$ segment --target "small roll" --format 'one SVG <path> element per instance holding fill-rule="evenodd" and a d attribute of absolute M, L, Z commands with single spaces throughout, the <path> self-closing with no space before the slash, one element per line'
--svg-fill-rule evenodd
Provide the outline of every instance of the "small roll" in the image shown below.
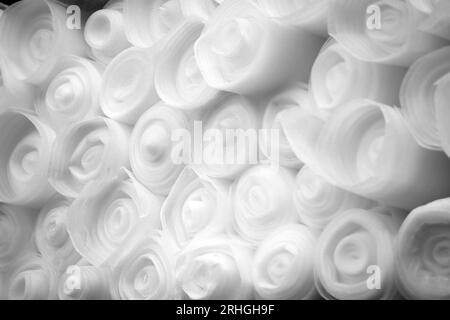
<path fill-rule="evenodd" d="M 197 171 L 213 178 L 219 178 L 232 180 L 236 178 L 251 165 L 258 163 L 259 159 L 258 138 L 258 131 L 261 126 L 263 110 L 258 109 L 254 102 L 241 96 L 228 96 L 209 114 L 206 117 L 205 127 L 201 126 L 203 137 L 202 141 L 193 141 L 196 143 L 201 143 L 202 147 L 199 152 L 194 143 L 193 157 L 192 162 Z M 194 123 L 194 133 L 197 131 Z"/>
<path fill-rule="evenodd" d="M 308 95 L 307 86 L 303 83 L 296 83 L 296 84 L 284 90 L 269 101 L 265 111 L 262 123 L 262 128 L 266 133 L 261 136 L 260 142 L 260 149 L 262 152 L 272 163 L 277 162 L 281 165 L 290 168 L 299 169 L 302 165 L 302 163 L 295 154 L 290 145 L 282 129 L 282 126 L 280 114 L 285 110 L 301 108 Z M 274 131 L 276 131 L 277 140 L 273 140 Z"/>
<path fill-rule="evenodd" d="M 331 184 L 308 166 L 304 166 L 297 175 L 296 180 L 296 188 L 294 192 L 294 204 L 301 221 L 314 230 L 321 230 L 337 215 L 350 209 L 356 208 L 367 209 L 375 206 L 375 202 L 356 195 L 350 192 L 346 191 Z"/>
<path fill-rule="evenodd" d="M 0 30 L 0 50 L 6 61 L 6 66 L 14 79 L 34 84 L 41 84 L 49 75 L 60 57 L 69 54 L 83 56 L 86 52 L 86 47 L 80 30 L 68 28 L 69 18 L 63 5 L 55 1 L 39 0 L 22 0 L 8 7 L 2 15 Z"/>
<path fill-rule="evenodd" d="M 35 208 L 41 208 L 54 193 L 54 189 L 49 185 L 47 173 L 48 173 L 50 161 L 50 151 L 53 146 L 55 134 L 52 130 L 39 120 L 35 114 L 27 111 L 16 110 L 12 109 L 4 112 L 0 114 L 0 150 L 2 150 L 0 157 L 0 202 L 7 203 Z"/>
<path fill-rule="evenodd" d="M 99 97 L 102 69 L 91 60 L 75 56 L 65 56 L 59 60 L 53 71 L 51 80 L 41 88 L 37 98 L 36 107 L 38 115 L 52 127 L 56 131 L 61 132 L 68 129 L 67 127 L 77 122 L 98 116 L 101 112 L 99 105 Z"/>
<path fill-rule="evenodd" d="M 450 162 L 444 153 L 425 149 L 419 146 L 410 133 L 400 110 L 368 100 L 354 100 L 341 107 L 324 126 L 317 144 L 320 164 L 327 173 L 324 177 L 338 186 L 361 196 L 403 209 L 410 210 L 416 207 L 450 195 Z"/>
<path fill-rule="evenodd" d="M 178 252 L 178 249 L 172 239 L 166 234 L 160 231 L 156 231 L 149 234 L 144 237 L 134 245 L 132 250 L 124 256 L 119 264 L 114 270 L 112 278 L 114 284 L 112 292 L 115 299 L 128 300 L 165 300 L 174 299 L 178 296 L 177 292 L 175 274 L 175 258 Z"/>
<path fill-rule="evenodd" d="M 103 268 L 98 268 L 84 262 L 69 266 L 65 271 L 65 273 L 60 277 L 58 285 L 58 296 L 60 300 L 109 300 L 111 299 L 109 278 L 111 277 L 109 269 Z"/>
<path fill-rule="evenodd" d="M 417 10 L 408 2 L 404 0 L 344 0 L 340 1 L 333 1 L 329 10 L 329 34 L 334 38 L 347 50 L 360 60 L 402 66 L 408 66 L 423 55 L 446 45 L 447 41 L 441 38 L 419 30 L 419 26 L 427 16 L 423 13 Z"/>
<path fill-rule="evenodd" d="M 70 198 L 76 198 L 87 183 L 94 180 L 113 176 L 117 174 L 120 168 L 129 166 L 129 143 L 130 129 L 127 127 L 107 118 L 98 117 L 94 119 L 80 122 L 72 126 L 58 138 L 52 151 L 52 157 L 49 176 L 49 181 L 56 190 L 63 195 Z"/>
<path fill-rule="evenodd" d="M 125 31 L 128 41 L 137 47 L 146 48 L 151 46 L 160 41 L 164 41 L 165 37 L 184 19 L 181 10 L 180 5 L 178 0 L 124 0 L 124 17 Z"/>
<path fill-rule="evenodd" d="M 0 254 L 0 273 L 4 271 L 14 264 L 17 259 L 22 256 L 31 245 L 33 232 L 37 214 L 32 210 L 24 208 L 2 204 L 0 204 Z"/>
<path fill-rule="evenodd" d="M 408 298 L 415 299 L 437 299 L 448 300 L 450 297 L 450 281 L 449 270 L 450 266 L 448 253 L 450 245 L 450 198 L 438 200 L 424 206 L 417 208 L 410 213 L 402 225 L 398 235 L 397 246 L 397 262 L 399 278 L 401 282 L 402 293 Z"/>
<path fill-rule="evenodd" d="M 322 38 L 305 31 L 286 26 L 265 16 L 250 0 L 228 0 L 221 4 L 208 21 L 204 31 L 195 44 L 195 54 L 199 68 L 208 85 L 215 88 L 240 94 L 256 94 L 279 88 L 295 80 L 306 82 L 309 78 L 311 67 L 324 40 Z"/>
<path fill-rule="evenodd" d="M 162 100 L 175 107 L 188 110 L 209 106 L 216 101 L 219 94 L 218 90 L 212 88 L 207 85 L 198 67 L 194 54 L 194 44 L 201 34 L 204 24 L 200 21 L 188 19 L 177 28 L 167 41 L 161 53 L 161 57 L 155 72 L 155 86 L 158 93 Z"/>
<path fill-rule="evenodd" d="M 400 95 L 402 109 L 401 110 L 408 123 L 410 130 L 419 144 L 425 148 L 433 150 L 442 150 L 442 144 L 441 137 L 445 137 L 445 133 L 446 129 L 438 125 L 442 115 L 444 120 L 447 107 L 442 108 L 440 104 L 438 111 L 439 98 L 438 87 L 438 83 L 441 78 L 450 76 L 450 46 L 447 46 L 424 56 L 417 60 L 410 68 L 403 82 Z M 439 129 L 444 129 L 443 133 Z"/>
<path fill-rule="evenodd" d="M 270 0 L 253 0 L 269 17 L 274 18 L 281 23 L 310 31 L 325 38 L 328 37 L 328 12 L 331 1 L 329 0 L 294 0 L 281 0 L 276 1 Z"/>
<path fill-rule="evenodd" d="M 278 228 L 260 244 L 256 252 L 253 264 L 253 281 L 257 295 L 263 299 L 272 300 L 301 300 L 312 299 L 317 297 L 317 293 L 314 282 L 313 265 L 313 260 L 317 238 L 306 226 L 297 224 L 292 224 Z"/>
<path fill-rule="evenodd" d="M 57 289 L 58 273 L 52 267 L 48 261 L 35 252 L 30 252 L 17 261 L 17 266 L 7 276 L 8 285 L 7 289 L 8 293 L 7 296 L 9 300 L 57 300 Z"/>
<path fill-rule="evenodd" d="M 232 209 L 230 205 L 229 188 L 221 185 L 212 180 L 202 177 L 190 168 L 186 168 L 180 175 L 164 203 L 161 212 L 161 216 L 163 229 L 169 233 L 176 242 L 179 247 L 183 248 L 191 241 L 200 234 L 205 234 L 212 235 L 222 233 L 226 230 L 229 223 L 229 218 L 232 214 Z"/>
<path fill-rule="evenodd" d="M 77 251 L 91 264 L 97 267 L 104 265 L 113 267 L 116 263 L 115 256 L 134 238 L 138 238 L 151 230 L 160 228 L 160 211 L 162 203 L 162 199 L 156 196 L 139 183 L 127 170 L 121 170 L 117 177 L 90 182 L 69 208 L 67 224 L 69 234 Z"/>
<path fill-rule="evenodd" d="M 405 214 L 395 209 L 378 208 L 370 211 L 359 209 L 352 209 L 335 217 L 322 233 L 319 239 L 315 264 L 315 272 L 320 293 L 326 298 L 347 300 L 392 299 L 398 297 L 396 282 L 394 240 Z"/>
<path fill-rule="evenodd" d="M 132 47 L 124 51 L 115 57 L 107 67 L 103 76 L 100 94 L 100 103 L 103 113 L 110 118 L 128 124 L 133 125 L 144 112 L 159 100 L 154 85 L 154 73 L 157 61 L 157 56 L 156 49 L 141 49 Z"/>
<path fill-rule="evenodd" d="M 298 222 L 298 217 L 293 202 L 293 193 L 295 182 L 295 173 L 285 168 L 276 168 L 268 166 L 255 166 L 243 174 L 236 182 L 232 189 L 233 219 L 233 231 L 237 233 L 240 237 L 254 244 L 258 244 L 275 229 L 283 225 Z"/>
<path fill-rule="evenodd" d="M 177 178 L 183 169 L 184 165 L 173 162 L 172 154 L 176 145 L 172 138 L 173 133 L 178 130 L 183 130 L 186 132 L 191 132 L 191 125 L 188 117 L 183 111 L 172 108 L 163 103 L 160 103 L 152 107 L 141 116 L 133 130 L 131 137 L 130 158 L 131 167 L 137 179 L 150 190 L 156 194 L 166 196 Z"/>
<path fill-rule="evenodd" d="M 84 37 L 88 45 L 91 47 L 92 53 L 96 60 L 106 65 L 118 54 L 130 46 L 125 34 L 125 28 L 123 20 L 123 11 L 121 6 L 114 5 L 116 6 L 107 6 L 103 9 L 95 12 L 89 16 L 84 28 Z"/>
<path fill-rule="evenodd" d="M 329 115 L 341 105 L 351 100 L 359 98 L 365 98 L 391 105 L 399 106 L 399 101 L 398 97 L 403 78 L 406 72 L 405 68 L 362 61 L 356 58 L 340 44 L 334 40 L 330 40 L 325 44 L 314 63 L 311 74 L 310 87 L 311 85 L 311 93 L 318 111 L 325 116 Z"/>
<path fill-rule="evenodd" d="M 224 237 L 217 237 L 204 239 L 200 237 L 190 244 L 178 257 L 176 263 L 176 277 L 178 285 L 181 289 L 182 299 L 188 298 L 194 300 L 250 300 L 253 296 L 253 288 L 251 274 L 251 268 L 253 257 L 253 252 L 247 244 L 236 238 Z"/>
<path fill-rule="evenodd" d="M 58 195 L 52 198 L 40 211 L 35 230 L 35 239 L 37 247 L 43 258 L 47 260 L 57 271 L 62 272 L 70 265 L 75 263 L 80 260 L 80 256 L 75 250 L 71 240 L 67 231 L 67 212 L 72 201 Z"/>

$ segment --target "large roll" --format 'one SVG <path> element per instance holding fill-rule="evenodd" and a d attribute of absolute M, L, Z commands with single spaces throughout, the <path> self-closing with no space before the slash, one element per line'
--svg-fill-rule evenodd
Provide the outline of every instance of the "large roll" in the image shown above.
<path fill-rule="evenodd" d="M 86 120 L 75 124 L 57 138 L 52 153 L 52 157 L 49 178 L 50 182 L 58 192 L 67 197 L 72 198 L 76 198 L 86 184 L 90 181 L 116 175 L 121 167 L 127 167 L 129 164 L 129 142 L 130 130 L 129 128 L 110 119 L 100 117 L 90 120 Z"/>
<path fill-rule="evenodd" d="M 91 48 L 93 57 L 102 64 L 107 64 L 118 54 L 130 46 L 125 34 L 125 28 L 123 20 L 123 7 L 121 2 L 113 1 L 106 5 L 103 9 L 96 11 L 91 15 L 89 17 L 84 28 L 84 37 L 87 43 Z"/>
<path fill-rule="evenodd" d="M 60 300 L 111 300 L 110 285 L 110 276 L 111 278 L 110 270 L 106 268 L 100 268 L 92 266 L 84 261 L 80 261 L 78 264 L 69 266 L 61 276 L 58 283 L 58 296 Z"/>
<path fill-rule="evenodd" d="M 51 264 L 45 259 L 35 252 L 30 252 L 17 261 L 16 267 L 7 274 L 7 296 L 9 300 L 57 300 L 57 288 L 58 274 L 56 270 L 52 268 Z"/>
<path fill-rule="evenodd" d="M 404 0 L 343 0 L 333 1 L 329 11 L 329 32 L 334 38 L 357 58 L 366 61 L 398 65 L 403 66 L 408 66 L 418 58 L 423 55 L 445 45 L 447 41 L 443 39 L 419 30 L 419 26 L 427 16 L 423 13 L 417 10 L 408 2 Z"/>
<path fill-rule="evenodd" d="M 127 38 L 134 46 L 144 48 L 149 47 L 160 41 L 164 41 L 166 36 L 184 19 L 181 10 L 180 5 L 178 0 L 124 0 L 124 15 L 125 31 Z"/>
<path fill-rule="evenodd" d="M 100 94 L 100 103 L 102 110 L 107 117 L 124 123 L 133 125 L 143 113 L 159 100 L 154 85 L 154 73 L 157 62 L 157 55 L 156 48 L 144 49 L 136 48 L 132 47 L 122 52 L 113 59 L 108 65 L 103 75 Z"/>
<path fill-rule="evenodd" d="M 210 236 L 222 233 L 227 230 L 232 213 L 232 209 L 230 204 L 229 189 L 225 186 L 207 178 L 199 176 L 196 172 L 187 167 L 180 175 L 164 203 L 161 212 L 162 226 L 172 237 L 179 247 L 183 248 L 194 238 L 201 234 Z"/>
<path fill-rule="evenodd" d="M 398 293 L 396 285 L 395 256 L 395 238 L 405 214 L 395 209 L 378 208 L 370 211 L 359 209 L 352 209 L 335 217 L 320 236 L 316 254 L 315 269 L 319 290 L 322 296 L 328 299 L 341 299 L 345 300 L 364 299 L 390 299 L 398 297 Z"/>
<path fill-rule="evenodd" d="M 437 84 L 441 78 L 450 76 L 450 46 L 447 46 L 424 56 L 417 60 L 410 68 L 407 73 L 402 85 L 400 96 L 402 111 L 409 125 L 410 130 L 420 145 L 431 150 L 442 150 L 442 140 L 445 139 L 446 126 L 442 127 L 437 124 L 441 122 L 441 116 L 444 122 L 449 118 L 444 116 L 448 109 L 448 100 L 444 108 L 440 103 L 440 93 L 437 92 L 439 87 Z"/>
<path fill-rule="evenodd" d="M 177 163 L 173 158 L 173 154 L 176 143 L 172 138 L 175 132 L 180 131 L 187 132 L 191 132 L 191 124 L 188 117 L 183 111 L 175 109 L 163 103 L 159 103 L 152 107 L 141 116 L 135 126 L 131 135 L 130 158 L 131 167 L 137 179 L 144 185 L 153 192 L 160 195 L 167 195 L 184 167 L 184 163 Z"/>
<path fill-rule="evenodd" d="M 302 163 L 295 154 L 290 145 L 282 128 L 281 118 L 280 115 L 284 110 L 295 109 L 303 107 L 305 99 L 308 99 L 308 92 L 306 84 L 302 83 L 297 83 L 281 92 L 269 100 L 263 117 L 262 126 L 264 133 L 260 138 L 259 145 L 261 151 L 268 159 L 272 163 L 291 168 L 298 169 L 302 166 Z"/>
<path fill-rule="evenodd" d="M 37 247 L 43 258 L 47 260 L 57 271 L 62 272 L 70 265 L 76 263 L 81 258 L 74 248 L 71 240 L 67 231 L 67 212 L 72 201 L 58 195 L 52 198 L 40 211 L 35 230 L 35 239 Z"/>
<path fill-rule="evenodd" d="M 323 115 L 328 115 L 341 105 L 351 100 L 359 98 L 365 98 L 391 105 L 399 106 L 399 94 L 401 83 L 406 72 L 405 68 L 362 61 L 356 58 L 340 44 L 334 40 L 330 40 L 325 44 L 314 63 L 311 74 L 311 93 L 318 110 Z"/>
<path fill-rule="evenodd" d="M 161 57 L 155 72 L 155 86 L 158 93 L 162 100 L 175 107 L 189 110 L 209 106 L 216 101 L 219 94 L 218 90 L 212 88 L 207 85 L 198 67 L 194 52 L 194 44 L 201 34 L 204 24 L 197 20 L 188 19 L 177 28 L 167 41 L 161 53 Z"/>
<path fill-rule="evenodd" d="M 294 0 L 280 0 L 276 1 L 270 0 L 253 0 L 255 4 L 259 6 L 269 17 L 276 19 L 281 23 L 307 30 L 325 38 L 328 37 L 328 12 L 331 0 Z"/>
<path fill-rule="evenodd" d="M 437 199 L 450 195 L 450 162 L 444 153 L 425 149 L 419 146 L 410 133 L 399 109 L 367 100 L 356 100 L 340 107 L 338 112 L 326 123 L 319 139 L 318 145 L 320 162 L 327 174 L 336 185 L 359 195 L 393 206 L 405 209 L 411 209 Z"/>
<path fill-rule="evenodd" d="M 444 299 L 448 300 L 450 297 L 450 277 L 449 273 L 450 263 L 449 255 L 450 241 L 450 198 L 438 200 L 424 206 L 417 208 L 410 213 L 402 225 L 398 237 L 397 244 L 398 248 L 397 261 L 398 271 L 402 292 L 407 298 L 418 299 Z"/>
<path fill-rule="evenodd" d="M 364 198 L 335 186 L 319 175 L 308 166 L 304 166 L 297 175 L 296 180 L 296 187 L 293 194 L 295 207 L 300 217 L 301 222 L 307 225 L 314 230 L 321 230 L 337 215 L 350 209 L 356 208 L 367 209 L 376 205 L 375 202 Z"/>
<path fill-rule="evenodd" d="M 69 234 L 77 251 L 91 264 L 97 267 L 104 265 L 115 265 L 114 256 L 128 243 L 134 238 L 138 238 L 151 230 L 160 228 L 160 210 L 162 203 L 162 199 L 156 196 L 139 183 L 127 170 L 122 170 L 117 177 L 95 181 L 88 184 L 80 195 L 69 208 L 67 225 Z"/>
<path fill-rule="evenodd" d="M 160 231 L 156 231 L 148 234 L 133 245 L 132 249 L 121 258 L 118 266 L 114 268 L 113 274 L 111 279 L 113 283 L 112 290 L 114 299 L 133 300 L 163 300 L 174 299 L 178 297 L 176 284 L 175 271 L 175 261 L 178 250 L 173 240 L 166 234 Z"/>
<path fill-rule="evenodd" d="M 259 297 L 270 300 L 285 300 L 290 299 L 294 300 L 307 299 L 312 299 L 318 296 L 315 288 L 313 268 L 315 248 L 317 240 L 316 237 L 306 226 L 298 224 L 290 224 L 277 229 L 261 243 L 256 252 L 253 264 L 253 270 L 252 272 L 255 289 Z"/>
<path fill-rule="evenodd" d="M 195 53 L 197 62 L 205 80 L 210 86 L 221 90 L 244 94 L 259 93 L 280 87 L 294 80 L 307 82 L 311 67 L 323 42 L 322 38 L 307 32 L 286 26 L 265 16 L 250 0 L 228 0 L 219 6 L 208 21 L 204 31 L 195 45 Z"/>
<path fill-rule="evenodd" d="M 44 120 L 50 124 L 53 129 L 60 132 L 66 130 L 68 126 L 80 121 L 100 115 L 99 98 L 102 68 L 99 67 L 91 60 L 76 56 L 65 56 L 59 60 L 52 73 L 52 78 L 41 87 L 35 105 L 39 116 Z"/>
<path fill-rule="evenodd" d="M 0 272 L 3 272 L 16 262 L 28 249 L 32 247 L 32 237 L 37 214 L 32 210 L 19 207 L 2 204 L 0 204 Z"/>
<path fill-rule="evenodd" d="M 199 237 L 184 250 L 180 254 L 176 262 L 176 269 L 177 283 L 181 290 L 181 298 L 184 299 L 188 298 L 194 300 L 247 300 L 253 298 L 253 288 L 251 274 L 251 268 L 253 256 L 253 252 L 246 243 L 236 238 L 223 237 L 203 238 Z"/>
<path fill-rule="evenodd" d="M 276 168 L 268 166 L 255 166 L 242 175 L 232 188 L 233 220 L 233 231 L 237 233 L 240 237 L 254 244 L 259 243 L 275 229 L 280 226 L 298 221 L 298 217 L 293 202 L 293 193 L 295 182 L 295 173 L 285 168 Z"/>
<path fill-rule="evenodd" d="M 39 208 L 53 195 L 54 191 L 48 182 L 48 173 L 50 161 L 50 152 L 54 142 L 55 134 L 52 130 L 39 120 L 35 114 L 27 111 L 13 110 L 9 110 L 0 114 L 0 164 L 0 202 L 13 204 L 30 207 Z"/>
<path fill-rule="evenodd" d="M 56 1 L 48 0 L 22 0 L 12 5 L 6 9 L 2 16 L 0 28 L 0 50 L 6 61 L 6 65 L 13 78 L 35 84 L 42 83 L 50 73 L 60 57 L 67 54 L 84 55 L 87 50 L 81 32 L 76 29 L 70 29 L 65 25 L 68 18 L 65 7 Z"/>
<path fill-rule="evenodd" d="M 201 125 L 200 128 L 201 140 L 197 142 L 198 126 L 194 126 L 194 146 L 192 154 L 192 162 L 194 166 L 200 172 L 214 178 L 221 178 L 233 180 L 237 177 L 251 165 L 257 164 L 259 160 L 258 137 L 258 131 L 261 126 L 263 110 L 259 110 L 257 105 L 253 101 L 241 96 L 229 96 L 220 102 L 216 109 L 206 116 L 205 126 Z"/>

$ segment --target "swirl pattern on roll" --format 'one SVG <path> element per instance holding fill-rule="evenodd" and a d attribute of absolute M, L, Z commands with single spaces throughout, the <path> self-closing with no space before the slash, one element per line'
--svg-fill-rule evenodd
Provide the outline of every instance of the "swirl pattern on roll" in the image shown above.
<path fill-rule="evenodd" d="M 200 160 L 194 149 L 193 160 L 193 165 L 201 173 L 214 178 L 221 178 L 233 180 L 237 177 L 251 165 L 259 161 L 258 137 L 257 132 L 260 129 L 262 120 L 262 112 L 253 101 L 241 96 L 232 96 L 224 97 L 213 111 L 207 114 L 203 134 L 203 139 Z"/>
<path fill-rule="evenodd" d="M 9 300 L 55 300 L 57 297 L 57 287 L 58 273 L 47 260 L 35 252 L 30 252 L 22 257 L 17 263 L 17 267 L 12 270 L 10 274 L 8 274 L 8 284 L 7 288 Z"/>
<path fill-rule="evenodd" d="M 212 180 L 200 176 L 190 168 L 186 168 L 180 175 L 163 205 L 161 212 L 162 226 L 173 238 L 176 242 L 178 246 L 182 248 L 189 244 L 192 240 L 200 234 L 205 234 L 212 235 L 222 233 L 226 230 L 229 223 L 229 218 L 233 212 L 230 204 L 229 189 Z"/>
<path fill-rule="evenodd" d="M 188 298 L 194 300 L 236 300 L 249 299 L 253 297 L 253 289 L 251 277 L 251 268 L 253 257 L 253 252 L 246 243 L 239 239 L 222 236 L 218 236 L 204 241 L 200 237 L 181 252 L 176 261 L 176 272 L 177 282 L 182 291 L 181 295 L 182 299 Z"/>
<path fill-rule="evenodd" d="M 52 73 L 53 76 L 51 80 L 43 86 L 39 93 L 39 98 L 36 104 L 37 112 L 42 119 L 45 119 L 54 130 L 59 132 L 66 129 L 74 123 L 100 115 L 99 98 L 102 68 L 98 67 L 94 61 L 76 56 L 65 56 L 59 60 Z"/>
<path fill-rule="evenodd" d="M 103 112 L 107 117 L 133 126 L 140 116 L 154 104 L 159 101 L 154 85 L 154 73 L 158 58 L 158 54 L 154 48 L 146 49 L 132 47 L 125 50 L 115 57 L 108 65 L 103 76 L 100 92 L 100 104 Z"/>
<path fill-rule="evenodd" d="M 408 216 L 400 229 L 397 242 L 398 248 L 398 254 L 397 259 L 398 271 L 402 292 L 407 298 L 416 299 L 449 299 L 450 295 L 449 285 L 450 281 L 449 271 L 450 265 L 449 261 L 450 233 L 449 227 L 450 199 L 446 198 L 431 203 L 414 209 Z"/>
<path fill-rule="evenodd" d="M 296 180 L 296 188 L 293 195 L 294 199 L 294 204 L 302 222 L 315 230 L 321 230 L 337 215 L 350 209 L 357 208 L 366 209 L 375 206 L 375 202 L 364 198 L 335 186 L 330 183 L 318 174 L 308 166 L 304 166 L 297 175 Z"/>
<path fill-rule="evenodd" d="M 290 224 L 277 229 L 262 242 L 257 249 L 253 264 L 253 280 L 256 292 L 261 298 L 271 300 L 283 300 L 290 299 L 294 300 L 305 299 L 310 299 L 318 297 L 314 282 L 313 264 L 316 243 L 317 241 L 316 237 L 306 226 L 298 224 Z"/>
<path fill-rule="evenodd" d="M 129 242 L 147 232 L 151 230 L 160 228 L 160 219 L 159 214 L 162 203 L 162 198 L 156 196 L 139 183 L 127 170 L 121 170 L 117 177 L 90 182 L 69 208 L 67 225 L 69 234 L 77 251 L 91 264 L 95 266 L 115 266 L 119 258 L 118 255 Z"/>
<path fill-rule="evenodd" d="M 81 32 L 66 27 L 67 16 L 65 7 L 61 4 L 54 1 L 38 0 L 22 0 L 7 8 L 3 14 L 0 29 L 0 50 L 7 63 L 7 67 L 13 78 L 35 84 L 41 84 L 50 73 L 60 57 L 66 54 L 85 55 L 86 47 Z"/>
<path fill-rule="evenodd" d="M 164 233 L 160 231 L 155 231 L 139 240 L 125 256 L 114 270 L 113 279 L 116 285 L 113 289 L 113 294 L 116 299 L 131 300 L 165 300 L 174 299 L 178 297 L 175 278 L 175 258 L 178 252 L 178 249 L 172 239 Z"/>
<path fill-rule="evenodd" d="M 0 114 L 0 148 L 2 151 L 0 155 L 0 201 L 12 204 L 36 208 L 40 208 L 53 195 L 54 191 L 48 182 L 47 175 L 50 163 L 50 154 L 55 138 L 55 133 L 46 125 L 32 112 L 11 109 Z"/>
<path fill-rule="evenodd" d="M 139 181 L 154 193 L 166 196 L 171 189 L 175 181 L 183 169 L 183 163 L 176 163 L 173 158 L 174 149 L 176 145 L 172 138 L 173 131 L 184 130 L 191 133 L 191 124 L 188 117 L 183 111 L 175 109 L 163 103 L 159 103 L 153 106 L 140 117 L 134 128 L 131 136 L 130 157 L 131 168 Z"/>
<path fill-rule="evenodd" d="M 318 111 L 325 116 L 329 116 L 337 108 L 344 103 L 358 98 L 369 99 L 391 105 L 399 105 L 399 93 L 403 78 L 406 72 L 405 68 L 368 62 L 360 60 L 355 57 L 341 45 L 333 40 L 329 40 L 322 49 L 314 63 L 312 70 L 310 83 L 311 93 Z"/>
<path fill-rule="evenodd" d="M 445 118 L 448 107 L 442 108 L 442 104 L 437 101 L 435 99 L 439 86 L 437 85 L 442 78 L 450 76 L 450 47 L 445 47 L 423 56 L 419 59 L 409 68 L 402 85 L 400 96 L 402 112 L 408 123 L 411 131 L 418 143 L 425 148 L 433 150 L 442 150 L 442 144 L 441 140 L 445 139 L 445 128 L 442 133 L 438 124 L 441 118 L 441 116 Z"/>
<path fill-rule="evenodd" d="M 377 208 L 369 211 L 358 209 L 351 209 L 335 217 L 320 235 L 315 263 L 315 272 L 318 283 L 318 287 L 324 297 L 332 299 L 342 299 L 346 300 L 359 299 L 391 299 L 397 297 L 395 262 L 395 244 L 394 240 L 405 214 L 397 209 L 383 208 Z"/>
<path fill-rule="evenodd" d="M 104 64 L 108 64 L 116 55 L 130 46 L 125 33 L 125 28 L 123 20 L 123 7 L 120 3 L 112 1 L 112 3 L 108 4 L 101 10 L 99 10 L 90 15 L 84 28 L 84 37 L 87 43 L 91 48 L 93 56 L 99 61 Z"/>
<path fill-rule="evenodd" d="M 52 158 L 49 176 L 50 182 L 58 192 L 67 197 L 72 198 L 76 198 L 87 183 L 96 179 L 111 177 L 117 174 L 120 168 L 129 166 L 129 142 L 130 130 L 128 127 L 118 123 L 113 120 L 101 117 L 79 122 L 72 126 L 65 132 L 57 138 L 52 153 Z"/>
<path fill-rule="evenodd" d="M 72 201 L 58 195 L 52 198 L 41 210 L 38 217 L 35 229 L 35 237 L 36 245 L 43 258 L 50 262 L 59 272 L 63 271 L 70 265 L 75 263 L 80 260 L 80 256 L 75 250 L 67 230 L 67 211 L 72 202 Z"/>
<path fill-rule="evenodd" d="M 280 226 L 298 221 L 298 217 L 293 202 L 293 191 L 295 183 L 295 173 L 285 168 L 274 168 L 270 166 L 255 166 L 247 171 L 238 179 L 233 187 L 232 193 L 233 213 L 233 230 L 240 237 L 255 244 L 261 241 L 276 228 Z"/>
<path fill-rule="evenodd" d="M 450 163 L 444 153 L 428 150 L 419 146 L 410 133 L 400 110 L 368 100 L 355 100 L 339 107 L 339 112 L 335 113 L 325 125 L 318 142 L 319 160 L 331 182 L 342 188 L 368 198 L 393 206 L 405 209 L 411 209 L 448 195 L 450 191 L 450 182 L 447 178 L 450 174 Z M 400 163 L 397 159 L 404 159 Z"/>

